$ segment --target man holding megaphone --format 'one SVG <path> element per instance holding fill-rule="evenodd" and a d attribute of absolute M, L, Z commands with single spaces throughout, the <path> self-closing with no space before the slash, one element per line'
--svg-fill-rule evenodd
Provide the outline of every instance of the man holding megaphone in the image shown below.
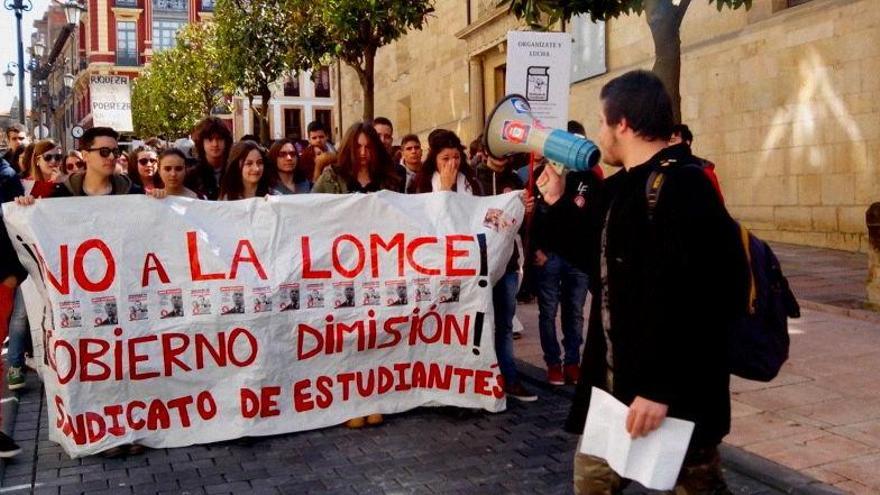
<path fill-rule="evenodd" d="M 598 147 L 603 162 L 619 171 L 605 181 L 602 198 L 596 198 L 601 223 L 595 251 L 600 254 L 591 277 L 593 297 L 581 374 L 567 429 L 582 433 L 593 386 L 609 392 L 630 408 L 625 427 L 632 437 L 645 436 L 659 427 L 668 415 L 696 423 L 675 493 L 729 493 L 722 477 L 717 447 L 730 428 L 729 371 L 726 364 L 726 322 L 737 313 L 746 282 L 737 229 L 700 167 L 687 166 L 697 162 L 685 146 L 667 146 L 674 122 L 671 101 L 660 80 L 650 71 L 632 71 L 612 80 L 603 87 L 600 95 Z M 598 153 L 592 143 L 559 130 L 547 130 L 531 118 L 526 107 L 515 99 L 502 110 L 502 118 L 487 127 L 487 149 L 491 154 L 514 147 L 541 154 L 574 170 L 594 166 Z M 575 493 L 611 493 L 619 492 L 626 483 L 603 459 L 578 453 L 575 459 Z M 564 191 L 565 176 L 552 167 L 546 167 L 536 182 L 547 204 L 558 202 Z M 648 201 L 648 180 L 662 173 L 665 185 Z"/>

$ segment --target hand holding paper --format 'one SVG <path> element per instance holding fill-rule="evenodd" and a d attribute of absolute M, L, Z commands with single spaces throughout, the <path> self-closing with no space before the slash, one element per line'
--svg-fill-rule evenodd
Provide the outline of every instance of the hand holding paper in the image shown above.
<path fill-rule="evenodd" d="M 672 418 L 665 418 L 657 429 L 642 437 L 633 438 L 627 430 L 627 420 L 631 409 L 603 390 L 593 387 L 591 402 L 583 435 L 579 448 L 581 453 L 605 459 L 608 463 L 620 476 L 637 481 L 649 489 L 670 490 L 674 487 L 686 453 L 694 426 L 693 422 Z"/>

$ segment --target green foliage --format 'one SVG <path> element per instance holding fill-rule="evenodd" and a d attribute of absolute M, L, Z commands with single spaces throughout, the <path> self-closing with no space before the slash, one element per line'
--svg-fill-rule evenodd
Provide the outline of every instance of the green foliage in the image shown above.
<path fill-rule="evenodd" d="M 190 24 L 181 29 L 177 37 L 176 46 L 155 54 L 143 74 L 134 81 L 132 91 L 132 108 L 135 130 L 141 136 L 163 135 L 169 138 L 175 138 L 187 135 L 198 121 L 211 113 L 212 109 L 224 103 L 223 79 L 219 68 L 220 56 L 217 48 L 215 27 L 210 24 Z"/>
<path fill-rule="evenodd" d="M 561 20 L 569 20 L 573 15 L 588 14 L 593 21 L 600 20 L 604 21 L 621 15 L 640 14 L 646 9 L 645 4 L 653 0 L 501 0 L 498 5 L 508 5 L 510 10 L 517 18 L 524 19 L 533 29 L 543 29 Z M 709 0 L 709 3 L 714 3 L 720 12 L 725 6 L 734 9 L 744 6 L 750 9 L 752 0 Z M 680 4 L 671 0 L 657 0 L 657 3 Z M 691 0 L 683 0 L 682 3 L 689 3 Z"/>
<path fill-rule="evenodd" d="M 286 0 L 217 0 L 214 20 L 217 26 L 218 46 L 222 55 L 220 67 L 226 81 L 249 97 L 266 96 L 272 83 L 286 74 L 294 67 L 291 47 L 292 35 L 296 29 L 290 25 L 290 15 L 286 7 Z"/>
<path fill-rule="evenodd" d="M 411 29 L 422 29 L 428 15 L 434 11 L 432 0 L 328 0 L 321 2 L 310 0 L 288 0 L 294 20 L 297 42 L 297 51 L 315 67 L 326 61 L 327 56 L 335 56 L 353 66 L 363 66 L 365 54 L 398 39 Z"/>
<path fill-rule="evenodd" d="M 295 66 L 315 68 L 327 64 L 330 59 L 337 58 L 353 68 L 358 74 L 365 96 L 365 118 L 372 118 L 373 84 L 373 62 L 378 48 L 394 41 L 413 29 L 422 29 L 428 17 L 433 11 L 434 0 L 326 0 L 318 3 L 313 0 L 285 0 L 290 14 L 294 40 Z"/>

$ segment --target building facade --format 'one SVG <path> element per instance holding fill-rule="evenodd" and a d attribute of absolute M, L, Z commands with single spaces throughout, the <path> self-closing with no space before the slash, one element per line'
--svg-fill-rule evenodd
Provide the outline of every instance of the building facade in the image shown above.
<path fill-rule="evenodd" d="M 758 234 L 771 240 L 857 251 L 867 251 L 865 212 L 870 203 L 880 200 L 880 77 L 880 11 L 873 0 L 755 0 L 751 9 L 717 11 L 713 3 L 692 2 L 682 26 L 681 118 L 695 132 L 694 152 L 714 160 L 730 212 Z M 485 116 L 504 91 L 506 31 L 526 28 L 492 0 L 438 0 L 435 15 L 425 28 L 379 50 L 376 63 L 376 113 L 394 119 L 396 137 L 411 131 L 424 135 L 437 126 L 456 130 L 466 141 L 480 134 Z M 644 15 L 608 20 L 604 30 L 605 73 L 571 84 L 569 117 L 584 122 L 589 136 L 597 134 L 598 91 L 607 80 L 635 68 L 652 68 L 653 44 Z M 360 88 L 352 70 L 342 70 L 341 92 L 348 97 L 341 107 L 342 120 L 350 124 L 361 114 Z M 578 19 L 563 27 L 571 33 L 577 28 Z"/>
<path fill-rule="evenodd" d="M 270 139 L 290 138 L 298 140 L 307 138 L 306 128 L 308 123 L 316 120 L 322 122 L 330 132 L 332 138 L 339 135 L 335 118 L 335 74 L 327 67 L 323 67 L 315 74 L 306 71 L 300 74 L 292 73 L 286 78 L 275 83 L 272 88 L 273 94 L 269 104 Z M 234 134 L 237 138 L 246 134 L 260 135 L 261 121 L 245 97 L 235 97 L 234 102 Z M 260 108 L 262 98 L 256 96 L 253 101 L 254 107 Z"/>

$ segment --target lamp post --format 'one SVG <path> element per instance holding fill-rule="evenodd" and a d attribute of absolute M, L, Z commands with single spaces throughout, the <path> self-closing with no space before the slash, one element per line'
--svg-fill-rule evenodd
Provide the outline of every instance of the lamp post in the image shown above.
<path fill-rule="evenodd" d="M 32 10 L 33 6 L 30 0 L 4 0 L 4 7 L 8 10 L 13 10 L 17 21 L 17 59 L 18 73 L 19 95 L 19 121 L 24 122 L 25 115 L 24 84 L 24 57 L 22 35 L 22 20 L 23 12 Z M 8 74 L 9 70 L 4 75 Z"/>

